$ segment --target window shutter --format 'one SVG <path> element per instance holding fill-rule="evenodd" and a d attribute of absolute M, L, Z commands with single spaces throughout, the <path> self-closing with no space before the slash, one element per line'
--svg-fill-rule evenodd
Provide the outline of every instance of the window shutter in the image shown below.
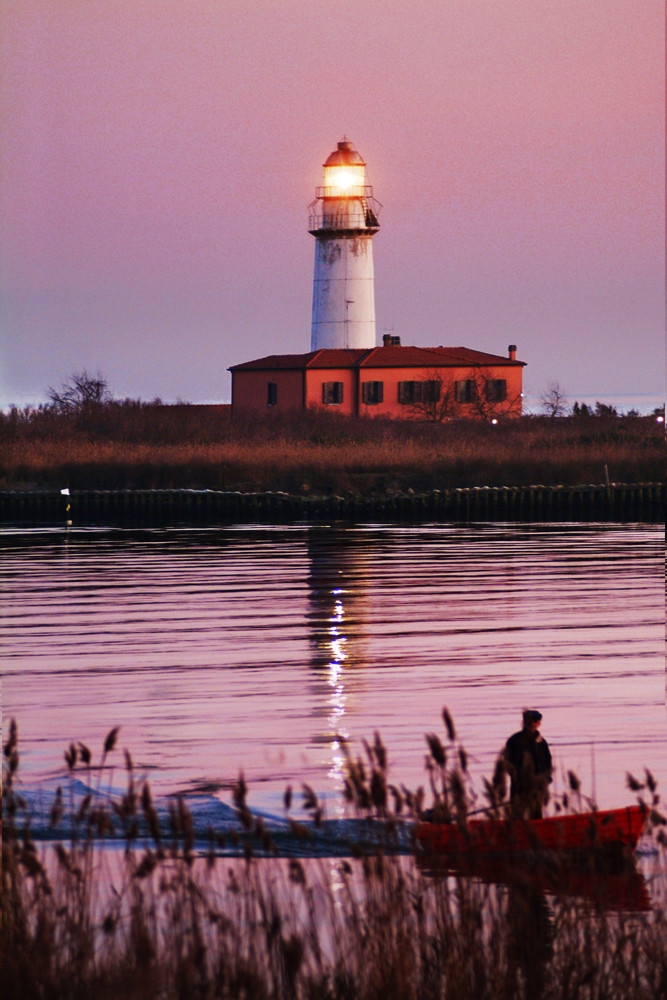
<path fill-rule="evenodd" d="M 455 397 L 457 402 L 468 403 L 474 401 L 477 397 L 477 389 L 475 381 L 471 379 L 469 380 L 461 380 L 455 382 Z"/>
<path fill-rule="evenodd" d="M 343 394 L 344 384 L 341 382 L 330 382 L 322 383 L 322 403 L 326 405 L 335 404 L 343 403 Z"/>
<path fill-rule="evenodd" d="M 488 401 L 499 402 L 504 401 L 507 397 L 507 383 L 505 379 L 489 379 L 486 383 L 486 397 Z"/>
<path fill-rule="evenodd" d="M 362 382 L 362 402 L 366 404 L 375 404 L 383 402 L 383 382 L 379 381 Z"/>

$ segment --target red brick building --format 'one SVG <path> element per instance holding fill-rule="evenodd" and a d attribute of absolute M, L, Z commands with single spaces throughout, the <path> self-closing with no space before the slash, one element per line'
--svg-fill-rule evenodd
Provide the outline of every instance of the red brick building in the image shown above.
<path fill-rule="evenodd" d="M 232 412 L 235 417 L 293 413 L 312 407 L 321 407 L 350 415 L 379 415 L 400 418 L 442 420 L 457 417 L 491 418 L 520 416 L 522 411 L 522 371 L 525 363 L 516 360 L 516 346 L 510 345 L 507 356 L 498 356 L 462 347 L 413 347 L 400 345 L 400 338 L 384 335 L 383 346 L 370 349 L 323 349 L 300 355 L 274 355 L 232 366 Z"/>

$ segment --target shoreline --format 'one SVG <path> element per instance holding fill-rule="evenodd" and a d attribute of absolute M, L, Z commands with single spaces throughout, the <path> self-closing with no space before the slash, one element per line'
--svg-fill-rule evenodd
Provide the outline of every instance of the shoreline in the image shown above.
<path fill-rule="evenodd" d="M 465 523 L 473 521 L 582 522 L 598 521 L 660 523 L 665 519 L 665 483 L 619 483 L 579 485 L 483 486 L 422 491 L 393 491 L 378 495 L 304 495 L 278 491 L 246 492 L 203 489 L 158 489 L 72 490 L 65 494 L 58 490 L 0 490 L 0 524 L 90 524 L 116 522 L 123 524 L 169 524 L 175 521 L 201 523 L 263 523 L 276 524 L 338 520 L 372 522 L 448 522 Z"/>

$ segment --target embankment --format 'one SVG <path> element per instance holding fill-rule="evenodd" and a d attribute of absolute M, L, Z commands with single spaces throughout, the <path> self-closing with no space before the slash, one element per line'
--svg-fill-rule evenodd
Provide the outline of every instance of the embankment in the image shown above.
<path fill-rule="evenodd" d="M 608 485 L 484 487 L 397 492 L 370 496 L 348 495 L 307 496 L 282 492 L 246 492 L 193 489 L 123 490 L 72 490 L 68 496 L 54 490 L 0 491 L 0 521 L 7 523 L 55 524 L 77 524 L 272 523 L 276 524 L 339 520 L 362 522 L 427 522 L 516 521 L 551 522 L 604 521 L 658 523 L 665 519 L 665 492 L 663 483 L 612 483 Z"/>

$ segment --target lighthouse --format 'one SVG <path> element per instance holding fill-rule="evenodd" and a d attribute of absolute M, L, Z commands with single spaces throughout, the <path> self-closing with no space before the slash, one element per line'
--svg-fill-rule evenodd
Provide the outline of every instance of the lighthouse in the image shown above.
<path fill-rule="evenodd" d="M 316 239 L 311 336 L 311 351 L 327 348 L 371 349 L 376 346 L 373 258 L 372 239 L 379 229 L 378 214 L 380 206 L 373 196 L 372 187 L 366 183 L 366 164 L 351 142 L 343 138 L 324 163 L 323 186 L 316 188 L 316 198 L 309 207 L 309 231 Z"/>

